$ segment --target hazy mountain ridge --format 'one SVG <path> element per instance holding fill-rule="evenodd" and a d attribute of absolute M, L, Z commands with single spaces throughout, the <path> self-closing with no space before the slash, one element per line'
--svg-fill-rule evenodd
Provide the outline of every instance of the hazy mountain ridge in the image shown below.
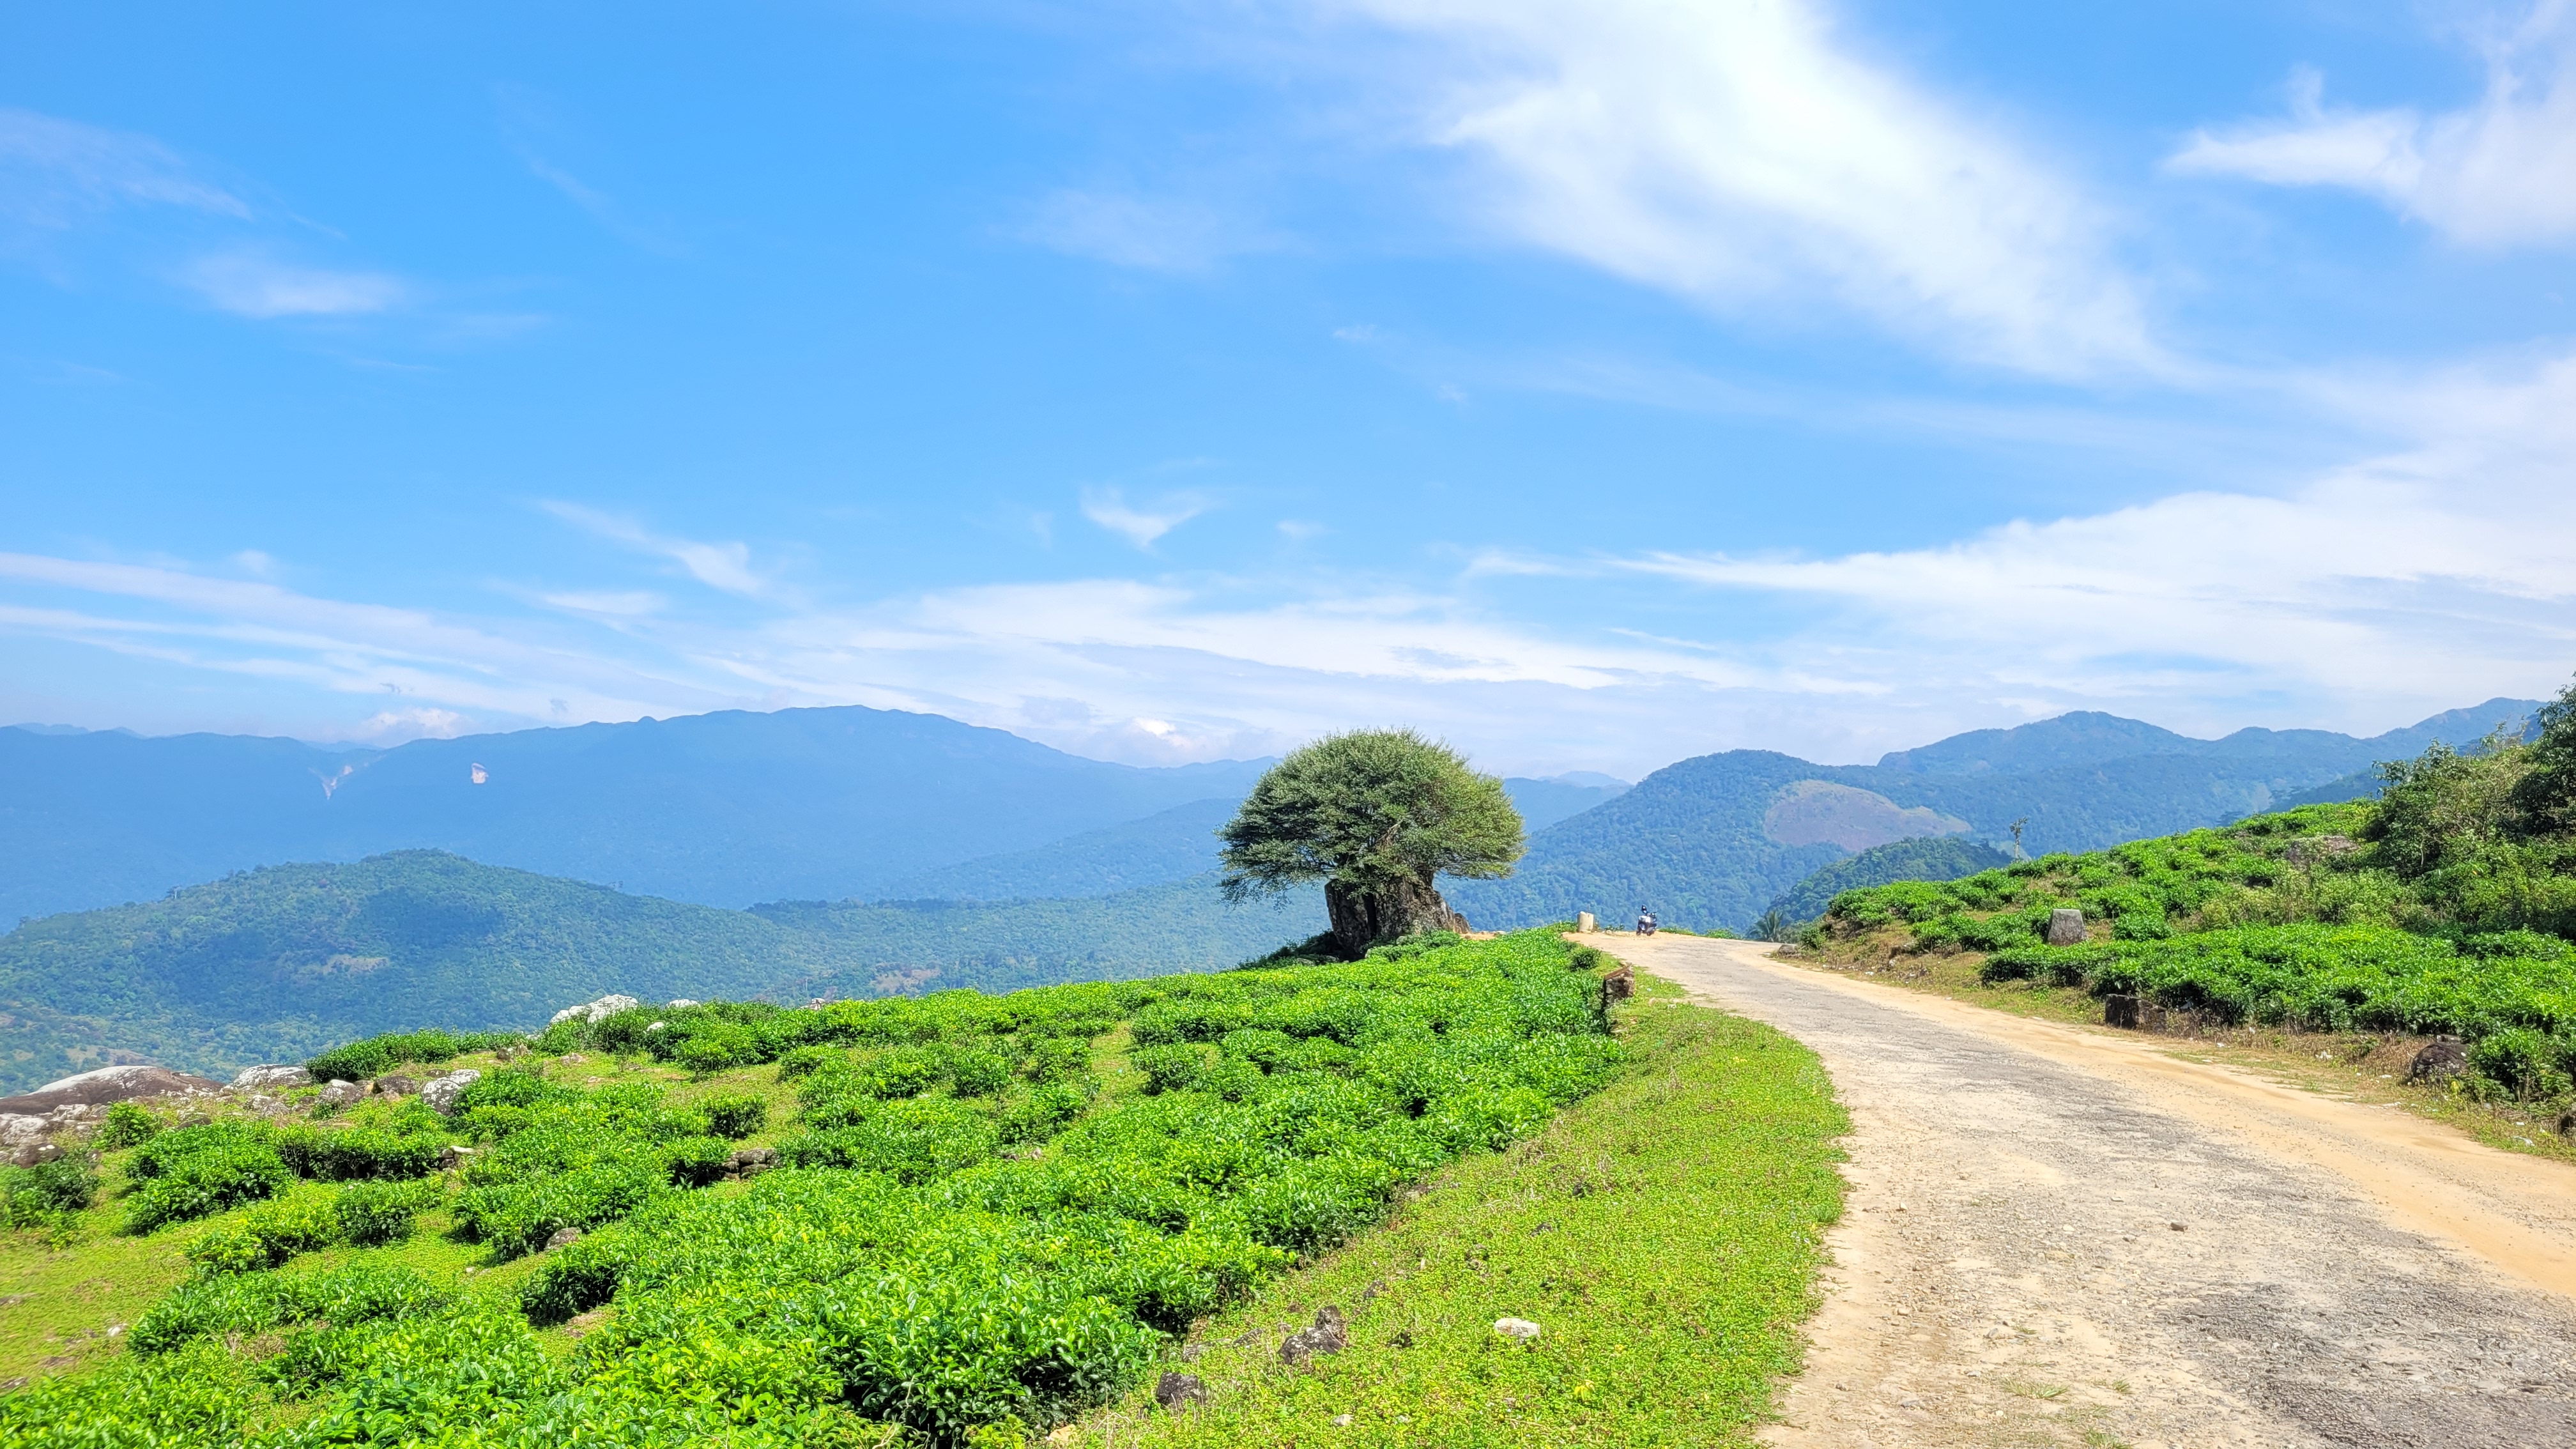
<path fill-rule="evenodd" d="M 1254 760 L 1152 770 L 1083 759 L 1011 735 L 934 716 L 849 707 L 697 716 L 414 742 L 391 750 L 331 751 L 289 740 L 209 735 L 146 738 L 115 732 L 57 736 L 0 728 L 0 851 L 21 865 L 0 882 L 0 919 L 139 900 L 236 871 L 290 861 L 346 861 L 397 849 L 436 848 L 504 865 L 703 904 L 740 906 L 771 898 L 863 896 L 928 869 L 1038 846 L 1213 796 L 1241 796 L 1265 765 Z"/>

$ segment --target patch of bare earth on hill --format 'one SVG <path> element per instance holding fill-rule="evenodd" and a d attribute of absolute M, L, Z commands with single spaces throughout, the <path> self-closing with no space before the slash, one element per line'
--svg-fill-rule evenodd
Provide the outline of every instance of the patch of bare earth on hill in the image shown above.
<path fill-rule="evenodd" d="M 2576 1444 L 2576 1169 L 2490 1150 L 2402 1113 L 2317 1096 L 2123 1038 L 1780 966 L 1748 942 L 1594 937 L 1597 943 L 1713 1002 L 1781 1027 L 1820 1053 L 1853 1115 L 1848 1213 L 1828 1241 L 1834 1258 L 1805 1373 L 1790 1382 L 1768 1441 L 1779 1446 L 2019 1445 L 2240 1446 L 2523 1446 Z"/>

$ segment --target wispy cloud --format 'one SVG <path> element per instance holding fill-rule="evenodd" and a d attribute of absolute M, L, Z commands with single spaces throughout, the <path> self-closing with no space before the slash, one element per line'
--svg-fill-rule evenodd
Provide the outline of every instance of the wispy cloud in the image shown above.
<path fill-rule="evenodd" d="M 2331 186 L 2363 192 L 2466 243 L 2495 246 L 2576 240 L 2576 2 L 2543 0 L 2519 24 L 2483 44 L 2488 74 L 2483 94 L 2467 107 L 2428 114 L 2411 107 L 2364 110 L 2327 107 L 2322 76 L 2309 68 L 2293 73 L 2288 116 L 2201 130 L 2166 163 L 2175 173 L 2232 176 L 2281 186 Z"/>
<path fill-rule="evenodd" d="M 1480 159 L 1482 219 L 1504 234 L 1711 307 L 1781 307 L 1821 292 L 1944 353 L 2051 376 L 2173 368 L 2150 328 L 2136 286 L 2114 257 L 2111 217 L 2025 143 L 1885 66 L 1863 58 L 1812 0 L 1682 6 L 1651 0 L 1605 0 L 1577 7 L 1532 0 L 1330 0 L 1319 9 L 1358 16 L 1434 44 L 1379 64 L 1369 83 L 1411 98 L 1422 140 Z"/>
<path fill-rule="evenodd" d="M 312 316 L 345 316 L 381 313 L 404 305 L 411 291 L 400 279 L 380 273 L 334 270 L 281 262 L 258 250 L 245 249 L 200 257 L 180 270 L 179 279 L 217 308 L 242 316 L 261 319 Z"/>
<path fill-rule="evenodd" d="M 752 567 L 749 545 L 739 541 L 712 542 L 667 536 L 650 531 L 632 518 L 566 502 L 548 501 L 540 505 L 549 513 L 600 537 L 670 560 L 701 584 L 724 592 L 752 598 L 767 597 L 775 592 L 775 581 Z"/>
<path fill-rule="evenodd" d="M 176 153 L 152 137 L 107 129 L 21 109 L 0 107 L 0 212 L 21 223 L 54 228 L 70 227 L 86 215 L 120 205 L 172 206 L 246 220 L 253 214 L 247 203 L 223 188 L 198 177 Z"/>
<path fill-rule="evenodd" d="M 1021 239 L 1062 252 L 1145 271 L 1201 272 L 1229 257 L 1277 249 L 1281 240 L 1264 229 L 1247 224 L 1214 204 L 1183 197 L 1153 197 L 1125 191 L 1064 189 L 1046 195 L 1014 231 Z"/>
<path fill-rule="evenodd" d="M 1212 505 L 1203 496 L 1187 493 L 1168 494 L 1150 504 L 1130 504 L 1118 487 L 1084 488 L 1080 509 L 1091 522 L 1123 537 L 1140 550 L 1149 550 L 1156 541 L 1182 524 L 1208 511 Z"/>

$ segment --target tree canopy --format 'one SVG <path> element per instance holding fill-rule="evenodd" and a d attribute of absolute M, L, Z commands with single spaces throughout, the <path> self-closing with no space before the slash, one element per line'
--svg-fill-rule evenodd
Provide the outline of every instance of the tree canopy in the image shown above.
<path fill-rule="evenodd" d="M 1433 882 L 1438 875 L 1491 878 L 1507 875 L 1525 847 L 1522 820 L 1496 777 L 1476 773 L 1456 751 L 1409 730 L 1363 730 L 1328 736 L 1290 754 L 1259 781 L 1235 817 L 1223 830 L 1224 891 L 1232 901 L 1322 880 L 1336 944 L 1348 955 L 1396 935 L 1463 924 L 1443 903 Z"/>

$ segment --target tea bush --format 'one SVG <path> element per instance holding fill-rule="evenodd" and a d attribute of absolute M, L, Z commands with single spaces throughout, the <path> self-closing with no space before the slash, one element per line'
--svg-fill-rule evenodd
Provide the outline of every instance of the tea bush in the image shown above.
<path fill-rule="evenodd" d="M 721 1050 L 799 1084 L 799 1111 L 772 1170 L 737 1192 L 696 1192 L 733 1154 L 724 1131 L 760 1124 L 728 1096 L 674 1109 L 652 1087 L 565 1088 L 520 1071 L 488 1073 L 457 1122 L 488 1144 L 457 1172 L 452 1219 L 500 1258 L 534 1252 L 566 1225 L 587 1235 L 545 1255 L 521 1283 L 516 1315 L 393 1267 L 212 1273 L 182 1284 L 135 1324 L 132 1355 L 101 1374 L 0 1396 L 0 1440 L 37 1446 L 394 1443 L 783 1446 L 866 1442 L 871 1421 L 944 1445 L 1019 1439 L 1122 1392 L 1148 1373 L 1166 1336 L 1382 1218 L 1401 1186 L 1471 1150 L 1509 1143 L 1606 1080 L 1618 1061 L 1596 968 L 1547 931 L 1489 941 L 1409 946 L 1348 964 L 1043 989 L 996 998 L 960 993 L 793 1010 L 726 1003 L 661 1012 L 662 1032 L 604 1022 L 548 1032 L 539 1052 L 619 1042 L 682 1069 Z M 435 1180 L 352 1179 L 333 1203 L 341 1236 L 359 1242 L 353 1205 L 377 1194 L 438 1192 Z M 613 1301 L 618 1311 L 566 1356 L 542 1350 L 533 1329 Z M 226 1345 L 283 1333 L 263 1362 Z M 1200 1072 L 1151 1074 L 1178 1049 Z M 300 1161 L 334 1161 L 325 1144 L 305 1144 Z M 1112 1029 L 1136 1023 L 1124 1061 Z M 356 1131 L 407 1135 L 368 1117 Z"/>
<path fill-rule="evenodd" d="M 334 1049 L 306 1061 L 306 1068 L 317 1081 L 343 1080 L 362 1081 L 382 1075 L 394 1067 L 410 1063 L 439 1064 L 469 1052 L 491 1051 L 511 1046 L 524 1039 L 514 1033 L 456 1033 L 434 1030 L 384 1034 Z"/>
<path fill-rule="evenodd" d="M 163 1225 L 202 1217 L 285 1192 L 297 1180 L 265 1133 L 237 1122 L 221 1121 L 162 1133 L 135 1150 L 125 1169 L 129 1177 L 139 1179 L 126 1198 L 125 1232 L 145 1234 Z"/>
<path fill-rule="evenodd" d="M 0 1166 L 0 1227 L 23 1228 L 46 1226 L 87 1209 L 95 1199 L 99 1181 L 87 1155 L 75 1153 L 30 1167 Z"/>
<path fill-rule="evenodd" d="M 99 1149 L 110 1151 L 137 1146 L 159 1133 L 163 1127 L 161 1120 L 139 1102 L 124 1101 L 111 1104 L 93 1142 Z"/>

